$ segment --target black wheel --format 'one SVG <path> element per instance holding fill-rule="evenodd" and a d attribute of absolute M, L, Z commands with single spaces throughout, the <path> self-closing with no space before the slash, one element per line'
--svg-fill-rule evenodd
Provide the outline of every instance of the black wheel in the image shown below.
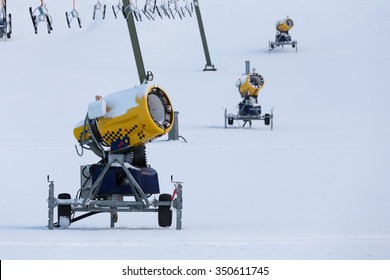
<path fill-rule="evenodd" d="M 58 208 L 58 222 L 60 227 L 69 227 L 69 226 L 71 222 L 71 211 L 72 213 L 71 205 L 59 205 Z M 71 199 L 71 195 L 67 193 L 62 193 L 58 195 L 58 199 Z"/>
<path fill-rule="evenodd" d="M 158 222 L 160 227 L 170 227 L 172 223 L 172 211 L 170 208 L 170 206 L 159 206 L 158 209 Z M 159 201 L 171 201 L 172 199 L 171 195 L 169 194 L 160 194 L 159 199 Z"/>
<path fill-rule="evenodd" d="M 228 123 L 229 125 L 233 125 L 233 120 L 234 122 L 233 117 L 228 117 Z"/>
<path fill-rule="evenodd" d="M 270 114 L 265 114 L 265 116 L 264 121 L 265 125 L 270 125 L 270 122 L 271 118 Z"/>

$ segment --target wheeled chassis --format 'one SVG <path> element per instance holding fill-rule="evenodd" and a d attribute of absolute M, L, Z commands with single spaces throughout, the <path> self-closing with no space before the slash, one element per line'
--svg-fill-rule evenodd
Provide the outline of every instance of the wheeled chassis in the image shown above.
<path fill-rule="evenodd" d="M 81 190 L 86 193 L 83 198 L 64 199 L 56 198 L 54 194 L 54 181 L 50 181 L 48 176 L 49 187 L 48 204 L 48 227 L 51 231 L 55 227 L 54 218 L 54 209 L 59 206 L 64 205 L 70 205 L 73 212 L 86 212 L 88 213 L 72 219 L 71 221 L 74 222 L 97 213 L 110 213 L 110 227 L 113 228 L 116 221 L 118 212 L 158 212 L 160 206 L 171 207 L 176 210 L 176 229 L 179 230 L 182 228 L 182 211 L 183 207 L 182 190 L 182 182 L 179 182 L 171 180 L 174 185 L 174 193 L 176 197 L 171 201 L 159 201 L 156 199 L 149 200 L 134 178 L 125 166 L 123 162 L 123 155 L 114 155 L 110 160 L 91 188 Z M 123 201 L 124 195 L 114 194 L 109 198 L 103 200 L 99 199 L 95 199 L 95 195 L 98 191 L 101 183 L 109 167 L 114 164 L 118 164 L 123 168 L 129 180 L 129 183 L 133 190 L 135 201 Z"/>
<path fill-rule="evenodd" d="M 290 45 L 295 49 L 296 53 L 298 49 L 297 44 L 298 44 L 297 41 L 293 40 L 295 41 L 269 41 L 269 52 L 273 51 L 275 49 L 281 46 L 283 50 L 284 48 L 285 45 Z"/>
<path fill-rule="evenodd" d="M 251 127 L 252 123 L 252 120 L 261 120 L 265 121 L 265 124 L 268 125 L 266 122 L 268 118 L 269 120 L 269 124 L 272 131 L 273 129 L 273 115 L 274 117 L 273 110 L 275 108 L 272 108 L 270 114 L 263 114 L 265 115 L 259 114 L 249 114 L 251 115 L 245 114 L 237 114 L 227 113 L 227 109 L 224 110 L 224 127 L 227 128 L 229 119 L 233 121 L 234 120 L 240 120 L 244 121 L 243 128 L 248 122 Z"/>

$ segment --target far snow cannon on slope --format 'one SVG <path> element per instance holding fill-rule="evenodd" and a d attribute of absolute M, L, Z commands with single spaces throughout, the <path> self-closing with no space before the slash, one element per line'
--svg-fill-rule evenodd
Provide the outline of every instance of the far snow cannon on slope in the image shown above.
<path fill-rule="evenodd" d="M 231 113 L 228 114 L 225 108 L 225 129 L 229 125 L 233 125 L 234 120 L 243 120 L 243 128 L 248 122 L 250 127 L 252 126 L 252 120 L 264 120 L 264 125 L 271 125 L 271 131 L 273 128 L 273 109 L 271 109 L 271 113 L 262 115 L 262 111 L 261 106 L 258 102 L 258 95 L 260 91 L 264 85 L 264 80 L 262 76 L 256 72 L 254 67 L 251 72 L 242 76 L 236 83 L 242 100 L 237 106 L 238 112 L 236 115 Z"/>
<path fill-rule="evenodd" d="M 290 37 L 289 32 L 292 28 L 294 24 L 293 20 L 288 17 L 285 18 L 287 19 L 277 21 L 276 24 L 276 32 L 275 41 L 269 41 L 269 52 L 270 52 L 276 48 L 281 46 L 283 50 L 285 44 L 286 45 L 291 45 L 296 51 L 297 53 L 297 41 L 292 41 L 291 36 Z"/>
<path fill-rule="evenodd" d="M 81 152 L 77 151 L 81 157 L 84 150 L 91 150 L 102 159 L 97 164 L 83 165 L 80 170 L 81 184 L 75 200 L 67 193 L 60 194 L 58 198 L 54 198 L 54 191 L 49 192 L 49 228 L 58 227 L 67 227 L 72 223 L 93 214 L 104 212 L 111 213 L 111 228 L 117 221 L 119 212 L 158 212 L 158 222 L 161 227 L 170 227 L 172 222 L 172 207 L 176 209 L 177 217 L 176 228 L 181 229 L 182 186 L 180 182 L 174 182 L 174 194 L 161 194 L 157 171 L 147 164 L 145 144 L 169 132 L 174 122 L 174 114 L 171 102 L 165 91 L 159 86 L 146 83 L 140 86 L 110 94 L 104 97 L 97 96 L 95 101 L 89 103 L 87 115 L 84 120 L 77 124 L 73 132 L 81 147 Z M 52 210 L 58 205 L 58 222 L 54 225 Z M 73 217 L 77 211 L 89 212 L 78 217 Z M 159 199 L 149 200 L 149 196 L 159 194 Z M 124 197 L 131 197 L 130 201 Z"/>

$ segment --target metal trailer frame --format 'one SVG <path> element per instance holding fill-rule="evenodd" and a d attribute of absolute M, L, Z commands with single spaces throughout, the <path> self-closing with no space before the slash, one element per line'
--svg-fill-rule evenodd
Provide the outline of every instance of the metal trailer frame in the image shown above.
<path fill-rule="evenodd" d="M 298 48 L 297 45 L 298 44 L 296 40 L 291 40 L 291 36 L 286 33 L 278 32 L 275 37 L 275 41 L 269 41 L 269 52 L 273 51 L 275 49 L 281 46 L 283 50 L 284 48 L 284 46 L 287 45 L 291 45 L 292 47 L 293 49 L 294 47 L 297 53 Z M 278 36 L 283 37 L 282 34 L 286 37 L 286 40 L 280 41 L 282 40 L 278 40 Z"/>
<path fill-rule="evenodd" d="M 48 204 L 48 228 L 51 230 L 59 225 L 60 221 L 56 225 L 54 222 L 54 209 L 59 206 L 64 205 L 70 205 L 73 212 L 89 212 L 85 214 L 69 220 L 69 222 L 75 222 L 79 220 L 90 216 L 97 213 L 110 213 L 110 227 L 113 228 L 117 220 L 117 212 L 159 212 L 159 206 L 167 206 L 176 210 L 176 229 L 179 230 L 182 228 L 182 211 L 183 207 L 182 188 L 183 182 L 174 181 L 171 177 L 171 181 L 174 185 L 174 194 L 171 201 L 159 201 L 155 198 L 150 201 L 124 164 L 124 155 L 119 154 L 115 155 L 109 154 L 109 161 L 95 182 L 91 187 L 87 186 L 86 188 L 81 187 L 80 190 L 84 192 L 83 198 L 63 199 L 54 197 L 54 181 L 50 181 L 48 175 L 49 189 L 49 195 L 47 200 Z M 128 182 L 133 191 L 135 201 L 123 201 L 124 195 L 115 194 L 111 195 L 110 199 L 103 200 L 95 199 L 100 187 L 102 181 L 109 168 L 114 164 L 119 164 L 125 172 L 129 181 Z"/>
<path fill-rule="evenodd" d="M 259 114 L 243 115 L 239 113 L 237 114 L 227 113 L 227 109 L 224 110 L 224 127 L 227 128 L 228 124 L 232 125 L 234 120 L 243 120 L 244 122 L 243 126 L 241 127 L 245 127 L 246 123 L 249 123 L 250 128 L 252 124 L 252 120 L 263 120 L 265 123 L 265 125 L 270 125 L 271 130 L 273 130 L 273 119 L 274 115 L 273 112 L 274 108 L 271 108 L 271 110 L 270 114 L 263 114 L 265 115 Z M 230 124 L 229 122 L 230 119 Z M 268 124 L 266 123 L 269 122 Z"/>

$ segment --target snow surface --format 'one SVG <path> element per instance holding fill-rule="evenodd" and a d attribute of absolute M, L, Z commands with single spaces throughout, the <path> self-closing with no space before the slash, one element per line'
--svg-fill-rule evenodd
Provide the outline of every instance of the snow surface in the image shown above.
<path fill-rule="evenodd" d="M 387 47 L 390 40 L 389 22 L 390 0 L 281 0 L 277 1 L 227 0 L 199 1 L 212 61 L 218 70 L 203 73 L 205 61 L 196 19 L 143 21 L 136 23 L 146 69 L 153 71 L 156 83 L 164 87 L 179 114 L 180 134 L 188 141 L 167 141 L 166 137 L 147 145 L 148 162 L 158 171 L 162 192 L 173 192 L 170 177 L 184 182 L 183 230 L 158 228 L 156 214 L 120 214 L 116 228 L 110 229 L 108 214 L 99 214 L 71 225 L 69 229 L 47 230 L 48 173 L 55 182 L 55 192 L 76 194 L 79 184 L 79 166 L 97 162 L 98 158 L 91 151 L 80 158 L 74 150 L 73 125 L 85 116 L 88 105 L 96 95 L 104 95 L 138 85 L 138 78 L 126 23 L 123 19 L 115 19 L 110 8 L 118 0 L 104 0 L 108 6 L 106 19 L 92 20 L 93 0 L 76 1 L 83 28 L 79 29 L 75 21 L 68 29 L 64 14 L 73 8 L 70 0 L 45 0 L 53 21 L 53 32 L 49 36 L 42 22 L 35 36 L 27 8 L 39 5 L 37 0 L 8 1 L 8 9 L 13 19 L 13 35 L 10 41 L 0 41 L 0 58 L 2 69 L 0 93 L 2 98 L 0 151 L 2 155 L 1 181 L 0 259 L 390 259 L 390 130 L 389 91 L 390 55 Z M 274 131 L 255 121 L 252 128 L 224 128 L 224 107 L 234 114 L 240 99 L 235 83 L 245 70 L 245 59 L 266 79 L 259 97 L 265 113 L 274 107 Z M 268 54 L 268 41 L 275 37 L 275 21 L 288 15 L 296 23 L 290 34 L 298 43 L 298 53 L 289 47 Z"/>

